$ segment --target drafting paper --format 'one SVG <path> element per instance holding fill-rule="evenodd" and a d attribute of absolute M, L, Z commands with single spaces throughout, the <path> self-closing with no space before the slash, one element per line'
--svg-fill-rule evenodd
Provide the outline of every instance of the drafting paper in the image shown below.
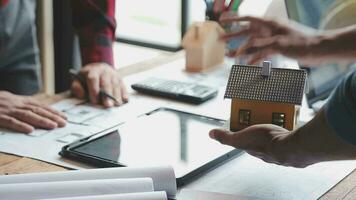
<path fill-rule="evenodd" d="M 153 183 L 151 178 L 137 178 L 135 179 L 109 179 L 95 180 L 73 181 L 51 182 L 29 183 L 4 184 L 0 184 L 0 198 L 8 200 L 15 200 L 24 199 L 28 200 L 37 199 L 49 198 L 70 197 L 89 195 L 119 194 L 122 193 L 149 192 L 153 192 Z"/>
<path fill-rule="evenodd" d="M 212 192 L 195 190 L 187 189 L 183 189 L 183 190 L 179 192 L 178 199 L 181 200 L 252 200 L 250 199 L 257 200 L 265 200 L 255 197 L 239 196 Z"/>
<path fill-rule="evenodd" d="M 45 199 L 41 199 L 44 200 L 167 200 L 167 196 L 165 192 L 161 191 L 159 192 L 150 192 L 130 193 L 121 194 L 105 195 L 85 196 L 75 197 L 57 198 Z"/>
<path fill-rule="evenodd" d="M 219 167 L 219 170 L 214 170 L 195 181 L 185 186 L 186 189 L 190 189 L 213 192 L 221 193 L 239 196 L 247 196 L 253 199 L 279 199 L 298 200 L 302 199 L 309 200 L 317 199 L 325 193 L 346 176 L 355 169 L 356 161 L 338 161 L 326 162 L 315 164 L 305 168 L 299 168 L 287 167 L 266 163 L 259 159 L 244 153 L 243 155 Z"/>
<path fill-rule="evenodd" d="M 176 193 L 176 184 L 175 175 L 173 169 L 168 166 L 163 167 L 152 167 L 140 168 L 128 167 L 106 168 L 98 169 L 82 170 L 78 170 L 59 172 L 38 173 L 0 176 L 0 184 L 22 183 L 41 182 L 67 181 L 82 180 L 114 179 L 127 178 L 141 178 L 148 177 L 153 180 L 154 188 L 155 191 L 166 191 L 169 196 L 174 196 Z"/>
<path fill-rule="evenodd" d="M 68 122 L 66 126 L 62 128 L 58 128 L 50 130 L 37 129 L 29 135 L 0 128 L 0 152 L 8 153 L 37 159 L 63 166 L 76 169 L 89 168 L 93 168 L 82 163 L 65 159 L 59 156 L 58 153 L 64 145 L 68 144 L 78 139 L 92 135 L 99 132 L 118 125 L 125 121 L 138 116 L 143 113 L 151 111 L 159 107 L 159 105 L 148 101 L 144 101 L 134 97 L 131 97 L 129 103 L 122 106 L 104 110 L 94 107 L 90 111 L 94 113 L 89 115 L 93 116 L 88 118 L 75 117 L 75 120 L 81 121 L 83 123 L 76 123 Z M 74 99 L 67 99 L 54 104 L 53 106 L 65 112 L 73 118 L 74 113 L 86 112 L 87 104 L 83 104 L 82 101 Z M 72 111 L 73 113 L 68 113 Z"/>

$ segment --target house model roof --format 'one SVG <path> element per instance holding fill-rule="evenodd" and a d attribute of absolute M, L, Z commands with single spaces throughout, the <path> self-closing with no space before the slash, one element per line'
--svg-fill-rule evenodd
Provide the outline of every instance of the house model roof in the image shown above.
<path fill-rule="evenodd" d="M 235 65 L 232 67 L 226 90 L 225 98 L 231 98 L 253 100 L 267 101 L 283 103 L 287 103 L 301 105 L 305 87 L 307 77 L 307 73 L 303 70 L 278 68 L 271 68 L 269 76 L 262 76 L 262 67 L 256 66 Z"/>

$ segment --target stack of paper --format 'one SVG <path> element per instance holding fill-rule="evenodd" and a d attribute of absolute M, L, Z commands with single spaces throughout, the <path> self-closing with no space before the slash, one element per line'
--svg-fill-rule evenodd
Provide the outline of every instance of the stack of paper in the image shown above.
<path fill-rule="evenodd" d="M 121 200 L 129 200 L 133 199 L 138 200 L 167 200 L 167 197 L 174 197 L 177 192 L 176 182 L 174 172 L 171 167 L 157 167 L 135 168 L 123 167 L 121 168 L 110 168 L 59 172 L 41 173 L 14 175 L 0 176 L 0 197 L 8 200 L 27 199 L 52 199 L 65 200 L 69 199 L 78 200 L 84 199 L 89 200 L 91 199 L 106 200 L 116 199 Z"/>

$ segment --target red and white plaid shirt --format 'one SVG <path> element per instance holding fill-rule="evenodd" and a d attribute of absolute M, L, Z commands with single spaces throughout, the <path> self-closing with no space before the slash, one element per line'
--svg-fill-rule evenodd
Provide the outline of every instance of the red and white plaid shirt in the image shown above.
<path fill-rule="evenodd" d="M 89 63 L 98 62 L 104 62 L 114 67 L 113 58 L 113 54 L 112 43 L 115 38 L 116 21 L 115 20 L 115 0 L 71 0 L 72 7 L 72 11 L 73 25 L 79 37 L 82 60 L 82 64 L 85 65 Z M 8 4 L 10 0 L 0 0 L 0 9 Z"/>

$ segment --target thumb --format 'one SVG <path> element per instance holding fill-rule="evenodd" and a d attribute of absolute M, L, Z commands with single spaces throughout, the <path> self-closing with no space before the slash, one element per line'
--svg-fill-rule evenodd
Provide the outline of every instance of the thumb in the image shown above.
<path fill-rule="evenodd" d="M 83 99 L 85 98 L 85 92 L 82 86 L 78 80 L 74 80 L 72 83 L 71 88 L 73 94 L 77 97 Z"/>
<path fill-rule="evenodd" d="M 209 137 L 218 141 L 223 144 L 224 144 L 228 145 L 233 146 L 234 141 L 233 140 L 233 136 L 231 132 L 227 130 L 219 129 L 214 129 L 209 132 Z"/>

